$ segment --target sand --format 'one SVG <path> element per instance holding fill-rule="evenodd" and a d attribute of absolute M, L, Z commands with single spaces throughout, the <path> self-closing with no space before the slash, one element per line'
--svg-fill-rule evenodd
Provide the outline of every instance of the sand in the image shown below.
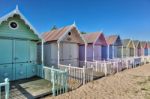
<path fill-rule="evenodd" d="M 124 70 L 124 71 L 105 77 L 99 79 L 89 83 L 77 89 L 64 94 L 59 95 L 55 97 L 46 96 L 45 99 L 150 99 L 150 64 L 145 64 L 147 65 L 140 66 L 133 69 Z"/>

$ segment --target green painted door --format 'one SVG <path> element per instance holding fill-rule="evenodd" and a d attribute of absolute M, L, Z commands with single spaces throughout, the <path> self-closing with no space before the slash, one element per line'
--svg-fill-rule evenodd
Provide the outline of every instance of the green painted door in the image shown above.
<path fill-rule="evenodd" d="M 13 70 L 12 64 L 2 64 L 4 65 L 0 65 L 0 82 L 4 82 L 5 77 L 6 78 L 9 78 L 9 80 L 13 80 L 13 74 L 12 76 L 13 72 L 12 70 Z"/>
<path fill-rule="evenodd" d="M 14 70 L 15 74 L 15 80 L 20 79 L 26 78 L 27 76 L 27 67 L 29 64 L 29 53 L 30 55 L 29 50 L 29 41 L 23 40 L 15 40 L 14 47 L 15 45 L 14 50 L 14 59 L 15 65 L 14 63 L 15 67 L 15 72 Z"/>
<path fill-rule="evenodd" d="M 37 54 L 37 46 L 36 42 L 30 41 L 29 45 L 30 43 L 29 48 L 30 46 L 30 63 L 27 67 L 27 77 L 32 77 L 36 75 L 37 70 L 36 66 Z"/>
<path fill-rule="evenodd" d="M 15 66 L 15 80 L 22 79 L 26 78 L 27 76 L 27 67 L 28 63 L 16 63 Z"/>
<path fill-rule="evenodd" d="M 14 51 L 15 54 L 14 59 L 16 63 L 21 63 L 19 62 L 23 63 L 27 63 L 29 60 L 29 41 L 21 40 L 15 40 L 15 53 Z"/>
<path fill-rule="evenodd" d="M 6 39 L 0 39 L 0 64 L 8 64 L 12 63 L 12 40 Z"/>
<path fill-rule="evenodd" d="M 0 38 L 0 82 L 3 82 L 6 77 L 10 79 L 11 80 L 13 80 L 13 76 L 12 69 L 13 71 L 12 62 L 12 56 L 13 58 L 12 54 L 13 56 L 12 52 L 13 44 L 12 46 L 13 41 L 9 39 L 4 39 Z"/>

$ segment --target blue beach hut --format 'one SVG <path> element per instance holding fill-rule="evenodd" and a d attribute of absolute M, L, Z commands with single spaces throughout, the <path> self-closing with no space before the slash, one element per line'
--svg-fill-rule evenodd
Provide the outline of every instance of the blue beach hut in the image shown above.
<path fill-rule="evenodd" d="M 119 35 L 110 35 L 112 36 L 108 36 L 106 39 L 108 46 L 108 59 L 122 58 L 122 43 L 121 39 Z"/>

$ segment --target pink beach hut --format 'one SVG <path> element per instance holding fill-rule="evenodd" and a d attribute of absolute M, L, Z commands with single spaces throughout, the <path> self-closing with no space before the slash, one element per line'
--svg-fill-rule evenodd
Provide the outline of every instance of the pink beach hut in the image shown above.
<path fill-rule="evenodd" d="M 87 55 L 87 61 L 102 60 L 106 60 L 107 58 L 107 44 L 103 33 L 97 32 L 96 33 L 84 34 L 84 37 L 86 41 L 87 45 L 87 51 L 86 55 L 87 53 L 86 57 Z M 85 53 L 84 54 L 85 45 L 81 45 L 80 48 L 80 52 L 83 52 L 79 54 L 80 56 L 80 60 L 84 61 Z"/>

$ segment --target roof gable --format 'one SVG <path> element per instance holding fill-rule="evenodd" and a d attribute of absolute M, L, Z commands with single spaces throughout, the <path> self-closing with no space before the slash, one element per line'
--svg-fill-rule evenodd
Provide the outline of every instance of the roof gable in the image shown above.
<path fill-rule="evenodd" d="M 57 41 L 60 42 L 62 41 L 73 42 L 84 44 L 85 42 L 84 38 L 82 36 L 74 24 L 72 25 L 71 25 L 61 28 L 47 32 L 46 32 L 42 34 L 42 38 L 43 38 L 45 42 Z M 71 33 L 71 35 L 67 34 L 70 33 Z"/>
<path fill-rule="evenodd" d="M 103 33 L 99 32 L 93 32 L 95 33 L 85 34 L 84 33 L 84 37 L 87 43 L 90 43 L 98 45 L 107 45 L 105 38 Z"/>
<path fill-rule="evenodd" d="M 110 45 L 119 45 L 117 46 L 122 45 L 122 42 L 119 35 L 110 35 L 112 36 L 108 36 L 106 39 L 107 43 Z"/>
<path fill-rule="evenodd" d="M 7 14 L 0 18 L 0 24 L 2 24 L 2 22 L 6 21 L 10 18 L 16 15 L 20 16 L 20 20 L 21 18 L 25 23 L 25 24 L 29 26 L 29 27 L 33 32 L 33 33 L 39 37 L 40 39 L 40 37 L 37 31 L 36 30 L 29 22 L 19 10 L 17 5 L 16 8 L 16 9 Z"/>
<path fill-rule="evenodd" d="M 135 48 L 135 46 L 132 40 L 130 39 L 124 39 L 123 42 L 123 46 L 126 47 L 131 48 Z"/>
<path fill-rule="evenodd" d="M 145 41 L 141 41 L 141 46 L 142 48 L 146 48 L 147 42 Z"/>

